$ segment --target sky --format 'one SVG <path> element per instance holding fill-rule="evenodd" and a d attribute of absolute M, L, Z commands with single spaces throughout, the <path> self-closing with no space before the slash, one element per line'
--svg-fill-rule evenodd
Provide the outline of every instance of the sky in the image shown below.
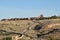
<path fill-rule="evenodd" d="M 7 18 L 20 18 L 29 17 L 33 17 L 38 16 L 42 14 L 45 16 L 49 16 L 56 15 L 60 16 L 60 0 L 0 0 L 0 19 Z"/>

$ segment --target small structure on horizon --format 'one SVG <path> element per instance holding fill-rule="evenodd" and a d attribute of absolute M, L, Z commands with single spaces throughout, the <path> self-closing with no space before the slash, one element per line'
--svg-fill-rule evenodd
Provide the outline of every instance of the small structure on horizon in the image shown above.
<path fill-rule="evenodd" d="M 39 17 L 38 15 L 38 18 L 43 18 L 44 17 L 42 13 Z"/>
<path fill-rule="evenodd" d="M 44 17 L 42 13 L 41 15 L 40 15 L 36 17 L 34 17 L 35 19 L 39 19 Z"/>

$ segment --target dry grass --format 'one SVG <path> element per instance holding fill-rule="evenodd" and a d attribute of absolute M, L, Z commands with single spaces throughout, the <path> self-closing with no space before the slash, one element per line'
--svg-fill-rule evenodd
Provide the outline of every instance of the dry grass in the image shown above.
<path fill-rule="evenodd" d="M 22 32 L 33 22 L 30 20 L 17 20 L 19 21 L 16 20 L 14 21 L 0 21 L 0 30 L 5 30 L 9 32 Z M 32 29 L 37 25 L 42 25 L 38 23 L 33 24 L 30 28 L 30 30 L 28 30 L 25 34 L 30 36 L 33 37 L 38 37 L 35 35 L 41 33 L 39 32 L 45 33 L 43 32 L 47 33 L 47 29 L 49 32 L 51 29 L 51 28 L 48 28 L 47 25 L 49 24 L 60 23 L 60 19 L 53 19 L 55 20 L 51 19 L 52 20 L 40 20 L 35 22 L 41 22 L 43 25 L 42 29 L 38 31 Z M 31 39 L 28 37 L 25 36 L 21 39 L 19 40 L 35 40 L 35 38 Z M 60 30 L 60 24 L 58 27 L 54 26 L 52 29 L 55 28 L 58 28 L 59 27 Z M 4 36 L 0 36 L 0 38 L 2 37 Z M 58 32 L 58 34 L 59 34 L 59 33 Z M 56 34 L 55 33 L 55 35 L 56 35 Z"/>

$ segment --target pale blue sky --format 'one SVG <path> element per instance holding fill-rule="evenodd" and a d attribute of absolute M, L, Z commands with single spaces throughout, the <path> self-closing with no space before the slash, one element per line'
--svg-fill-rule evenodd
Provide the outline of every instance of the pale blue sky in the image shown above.
<path fill-rule="evenodd" d="M 18 17 L 16 18 L 20 17 L 18 18 L 23 17 L 30 17 L 39 16 L 41 14 L 45 15 L 43 16 L 47 16 L 58 15 L 59 17 L 60 13 L 60 0 L 0 0 L 0 19 L 7 18 L 14 18 Z"/>

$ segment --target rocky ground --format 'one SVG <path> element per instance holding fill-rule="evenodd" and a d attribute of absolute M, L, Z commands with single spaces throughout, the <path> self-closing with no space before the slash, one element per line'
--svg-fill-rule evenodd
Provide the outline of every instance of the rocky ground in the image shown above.
<path fill-rule="evenodd" d="M 22 38 L 19 40 L 60 40 L 60 19 L 52 19 L 48 20 L 20 20 L 10 21 L 12 20 L 8 21 L 0 21 L 0 39 L 4 38 L 3 37 L 9 36 L 13 35 L 11 36 L 15 35 L 19 35 L 21 36 L 18 36 Z"/>

